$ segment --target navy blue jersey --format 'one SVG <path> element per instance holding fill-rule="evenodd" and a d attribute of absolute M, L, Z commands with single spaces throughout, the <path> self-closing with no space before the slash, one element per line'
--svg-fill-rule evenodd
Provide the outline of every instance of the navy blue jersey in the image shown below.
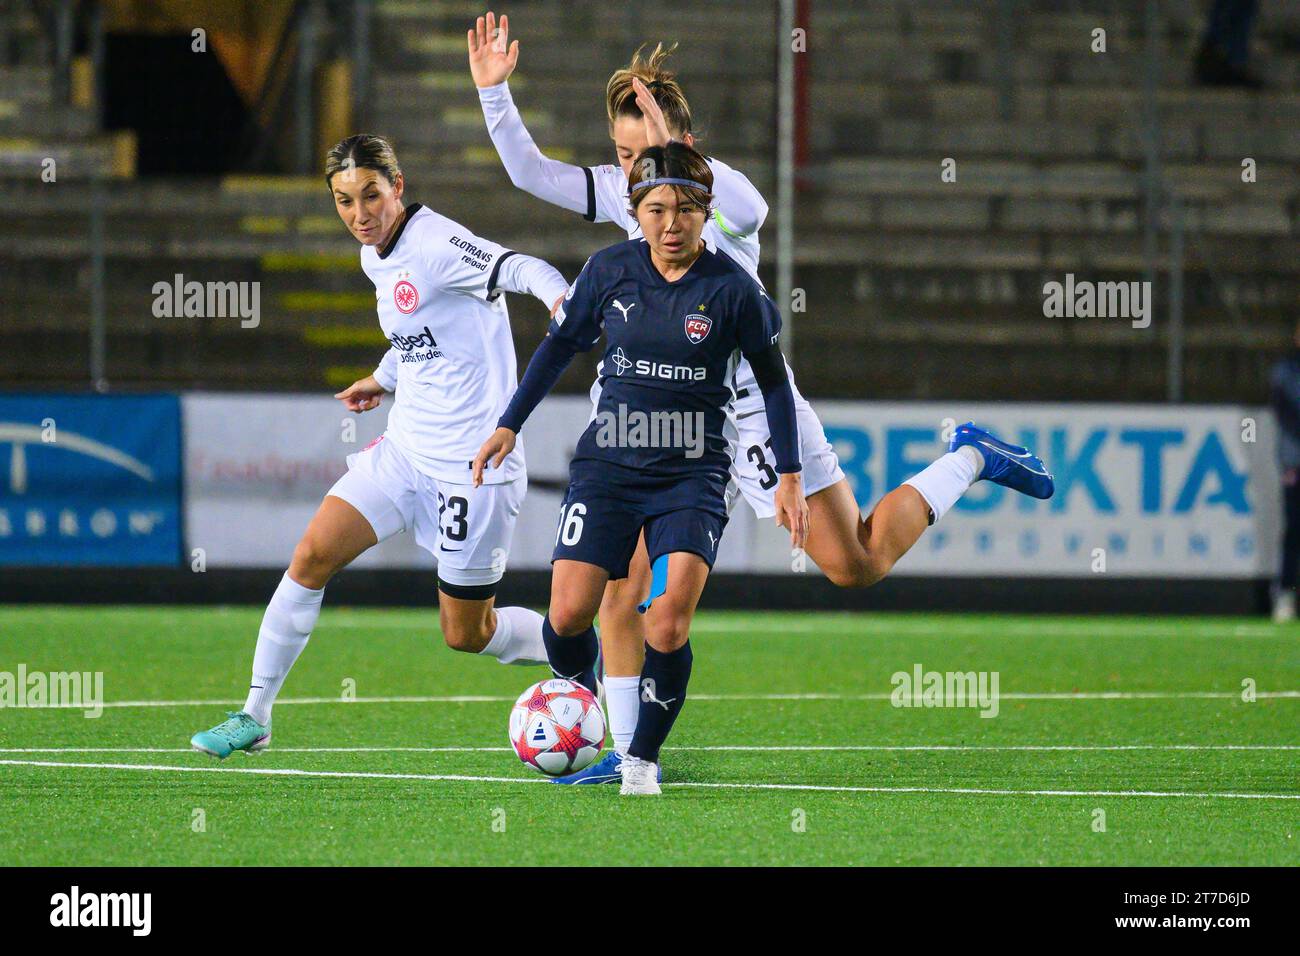
<path fill-rule="evenodd" d="M 730 462 L 723 429 L 733 373 L 741 355 L 749 358 L 773 347 L 782 326 L 778 310 L 754 278 L 727 256 L 705 249 L 682 277 L 670 283 L 652 264 L 648 243 L 639 239 L 616 244 L 590 257 L 550 325 L 550 334 L 579 351 L 589 351 L 605 333 L 606 343 L 601 375 L 601 394 L 595 416 L 578 443 L 573 463 L 587 461 L 610 462 L 657 476 L 728 470 Z"/>

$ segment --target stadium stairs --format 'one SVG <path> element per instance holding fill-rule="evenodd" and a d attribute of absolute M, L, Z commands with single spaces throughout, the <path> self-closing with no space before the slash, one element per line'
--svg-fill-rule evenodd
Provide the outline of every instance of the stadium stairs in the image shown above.
<path fill-rule="evenodd" d="M 1037 0 L 1018 0 L 1004 59 L 997 37 L 996 5 L 939 0 L 874 3 L 814 0 L 809 35 L 808 156 L 796 207 L 796 285 L 806 292 L 807 311 L 794 314 L 796 372 L 809 397 L 880 399 L 1162 400 L 1165 395 L 1166 282 L 1161 274 L 1151 329 L 1134 329 L 1126 319 L 1044 318 L 1043 283 L 1066 278 L 1131 281 L 1143 279 L 1141 17 L 1121 3 L 1104 16 Z M 105 221 L 109 379 L 115 388 L 172 387 L 321 390 L 367 374 L 383 349 L 370 288 L 319 178 L 231 176 L 221 180 L 138 179 L 125 174 L 121 138 L 96 129 L 92 112 L 59 103 L 32 23 L 6 22 L 8 66 L 0 66 L 0 172 L 12 205 L 0 226 L 0 376 L 10 387 L 85 387 L 88 361 L 89 209 L 98 201 Z M 1267 367 L 1290 340 L 1300 290 L 1300 15 L 1294 5 L 1262 3 L 1254 46 L 1265 92 L 1191 87 L 1187 76 L 1204 14 L 1196 1 L 1165 2 L 1160 127 L 1165 182 L 1184 202 L 1186 229 L 1186 396 L 1193 401 L 1261 401 Z M 739 168 L 774 202 L 774 25 L 770 5 L 726 1 L 691 10 L 591 3 L 515 3 L 508 9 L 523 55 L 511 88 L 534 138 L 548 154 L 586 165 L 613 161 L 603 114 L 603 82 L 642 39 L 678 39 L 676 64 L 691 100 L 702 148 Z M 479 5 L 380 0 L 373 31 L 376 72 L 370 112 L 354 125 L 392 137 L 405 168 L 409 196 L 510 247 L 545 257 L 571 277 L 590 253 L 620 237 L 513 189 L 488 140 L 466 64 L 464 33 Z M 180 272 L 188 281 L 260 281 L 260 325 L 243 329 L 238 317 L 194 319 L 155 317 L 153 287 Z M 515 298 L 517 346 L 525 359 L 543 333 L 546 313 L 535 301 Z M 763 276 L 770 286 L 775 220 L 768 218 Z M 590 381 L 590 357 L 564 380 L 575 391 Z M 58 183 L 40 183 L 42 158 L 58 160 Z M 1108 53 L 1090 52 L 1091 30 L 1107 30 Z M 939 179 L 943 158 L 956 158 L 957 182 Z M 1257 161 L 1258 182 L 1240 180 L 1244 157 Z"/>

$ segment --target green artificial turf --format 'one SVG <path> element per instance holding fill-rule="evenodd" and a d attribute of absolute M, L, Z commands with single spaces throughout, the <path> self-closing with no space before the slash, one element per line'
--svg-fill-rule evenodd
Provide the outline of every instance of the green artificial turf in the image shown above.
<path fill-rule="evenodd" d="M 543 670 L 505 666 L 443 648 L 434 611 L 328 608 L 276 706 L 272 750 L 219 762 L 189 749 L 188 739 L 242 704 L 261 608 L 0 607 L 0 672 L 102 671 L 107 707 L 97 719 L 70 708 L 0 708 L 0 865 L 764 864 L 1295 865 L 1300 857 L 1300 630 L 1240 619 L 1014 617 L 993 615 L 702 613 L 692 634 L 695 662 L 689 701 L 663 754 L 665 792 L 658 798 L 620 798 L 617 786 L 555 787 L 518 761 L 505 742 L 509 705 Z M 998 672 L 998 716 L 982 718 L 978 708 L 900 708 L 891 704 L 892 674 L 923 670 Z M 1258 692 L 1253 703 L 1242 699 L 1243 681 Z"/>

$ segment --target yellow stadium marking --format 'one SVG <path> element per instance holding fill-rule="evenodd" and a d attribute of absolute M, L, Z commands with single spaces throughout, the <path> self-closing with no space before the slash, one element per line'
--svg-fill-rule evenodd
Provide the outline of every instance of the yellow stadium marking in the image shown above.
<path fill-rule="evenodd" d="M 297 228 L 299 234 L 317 235 L 338 233 L 343 227 L 337 215 L 313 215 L 301 217 L 298 221 Z"/>
<path fill-rule="evenodd" d="M 373 293 L 306 291 L 308 292 L 291 292 L 281 295 L 280 301 L 283 308 L 290 311 L 329 311 L 333 312 L 362 310 L 373 311 L 375 307 L 375 297 Z"/>
<path fill-rule="evenodd" d="M 279 216 L 246 216 L 241 219 L 240 226 L 243 232 L 251 234 L 282 234 L 288 231 L 288 218 Z"/>
<path fill-rule="evenodd" d="M 321 325 L 309 327 L 303 330 L 303 339 L 310 345 L 321 348 L 362 346 L 367 347 L 387 345 L 388 341 L 377 326 L 334 325 Z"/>
<path fill-rule="evenodd" d="M 456 107 L 445 110 L 442 115 L 443 122 L 450 126 L 464 126 L 477 128 L 483 125 L 484 119 L 481 109 L 477 107 Z M 527 126 L 534 128 L 551 125 L 554 117 L 550 111 L 542 109 L 520 110 L 521 117 Z"/>
<path fill-rule="evenodd" d="M 272 252 L 261 255 L 260 267 L 267 272 L 287 272 L 308 271 L 319 272 L 352 271 L 358 267 L 358 258 L 354 255 L 344 255 L 320 253 L 304 253 Z"/>
<path fill-rule="evenodd" d="M 325 371 L 325 380 L 328 385 L 335 387 L 345 387 L 372 374 L 375 366 L 354 366 L 330 366 Z"/>
<path fill-rule="evenodd" d="M 417 81 L 422 88 L 443 91 L 455 91 L 464 90 L 467 86 L 465 74 L 461 71 L 430 71 L 418 74 Z M 529 88 L 526 79 L 516 74 L 510 77 L 510 87 L 512 91 L 516 91 Z"/>
<path fill-rule="evenodd" d="M 225 176 L 221 182 L 221 189 L 226 192 L 241 193 L 258 192 L 291 193 L 325 192 L 324 179 L 313 177 L 261 175 L 241 175 Z"/>
<path fill-rule="evenodd" d="M 500 166 L 500 158 L 494 147 L 488 146 L 471 145 L 463 148 L 461 155 L 462 161 L 471 165 L 483 165 L 496 167 Z M 572 150 L 564 147 L 548 148 L 544 151 L 549 158 L 570 163 L 574 162 Z"/>
<path fill-rule="evenodd" d="M 405 44 L 407 50 L 414 52 L 437 54 L 456 53 L 467 53 L 467 42 L 466 37 L 464 33 L 451 35 L 437 34 L 416 37 L 408 39 Z"/>

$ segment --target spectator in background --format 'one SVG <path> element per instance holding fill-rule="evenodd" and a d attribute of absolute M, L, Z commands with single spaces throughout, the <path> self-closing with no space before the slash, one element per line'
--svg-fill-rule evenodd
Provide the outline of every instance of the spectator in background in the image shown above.
<path fill-rule="evenodd" d="M 1270 401 L 1278 426 L 1277 446 L 1283 496 L 1284 527 L 1280 572 L 1273 593 L 1273 614 L 1275 623 L 1286 623 L 1294 619 L 1297 576 L 1300 565 L 1300 326 L 1296 327 L 1293 351 L 1274 366 L 1270 375 Z"/>
<path fill-rule="evenodd" d="M 1263 86 L 1262 81 L 1249 70 L 1250 40 L 1258 9 L 1258 0 L 1213 0 L 1207 19 L 1205 33 L 1194 66 L 1194 78 L 1199 84 L 1217 86 L 1234 86 L 1257 89 Z"/>

